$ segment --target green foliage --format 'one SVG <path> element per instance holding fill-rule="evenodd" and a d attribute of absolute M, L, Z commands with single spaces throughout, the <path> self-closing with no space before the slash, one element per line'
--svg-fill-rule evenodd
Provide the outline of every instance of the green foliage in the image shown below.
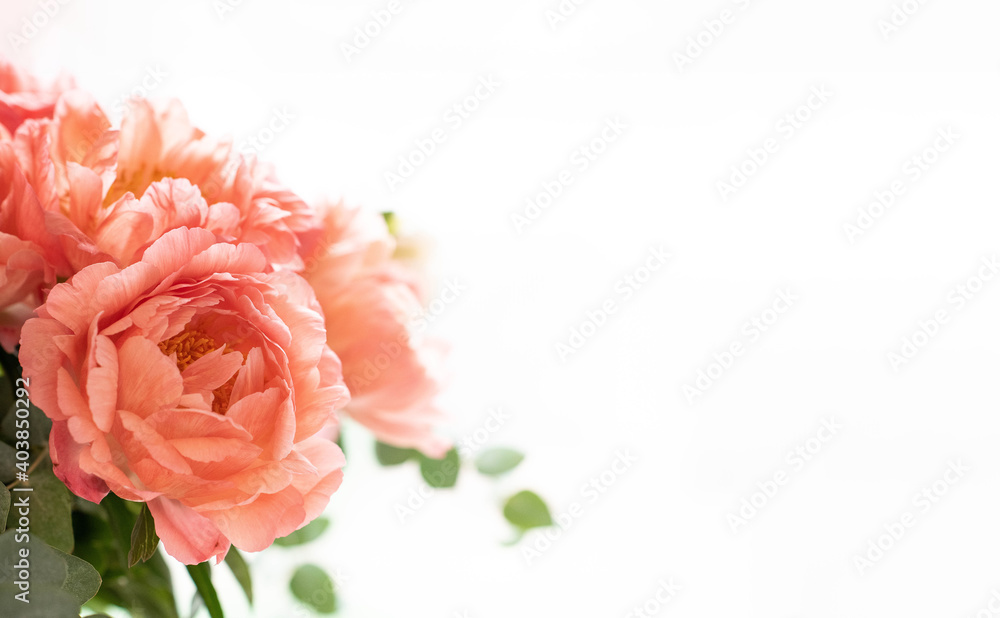
<path fill-rule="evenodd" d="M 111 493 L 98 506 L 80 499 L 76 501 L 73 521 L 76 544 L 75 553 L 96 566 L 102 574 L 104 583 L 90 606 L 100 610 L 116 607 L 124 608 L 132 614 L 146 618 L 178 618 L 169 569 L 159 551 L 146 561 L 129 568 L 128 555 L 131 550 L 131 534 L 137 518 L 126 502 Z"/>
<path fill-rule="evenodd" d="M 140 562 L 144 562 L 151 558 L 156 551 L 159 542 L 151 512 L 146 504 L 143 504 L 132 531 L 130 542 L 130 548 L 127 556 L 128 566 L 132 567 Z"/>
<path fill-rule="evenodd" d="M 377 441 L 375 444 L 375 449 L 376 457 L 379 463 L 384 466 L 396 466 L 417 457 L 418 453 L 413 449 L 408 449 L 400 448 Z"/>
<path fill-rule="evenodd" d="M 9 491 L 4 485 L 0 485 L 0 533 L 4 532 L 6 528 L 6 523 L 10 505 L 11 503 L 11 496 Z"/>
<path fill-rule="evenodd" d="M 319 517 L 302 528 L 293 532 L 287 536 L 276 539 L 274 544 L 285 547 L 291 547 L 301 545 L 312 541 L 322 535 L 329 526 L 330 522 L 324 517 Z"/>
<path fill-rule="evenodd" d="M 0 535 L 0 555 L 6 558 L 0 562 L 0 616 L 44 616 L 48 618 L 57 618 L 63 616 L 78 616 L 82 605 L 90 600 L 98 592 L 102 581 L 100 575 L 91 565 L 79 558 L 49 546 L 40 537 L 12 529 Z M 27 581 L 31 584 L 26 590 L 16 582 L 25 580 L 20 576 L 25 570 L 28 574 Z M 23 603 L 16 595 L 26 591 L 29 603 Z"/>
<path fill-rule="evenodd" d="M 211 580 L 211 568 L 208 562 L 204 562 L 196 565 L 188 565 L 187 569 L 196 587 L 198 594 L 208 611 L 211 618 L 224 618 L 224 614 L 217 594 Z"/>
<path fill-rule="evenodd" d="M 492 476 L 498 476 L 510 471 L 519 465 L 524 458 L 524 455 L 517 451 L 506 448 L 495 448 L 483 452 L 476 460 L 476 466 L 479 472 L 485 475 Z"/>
<path fill-rule="evenodd" d="M 457 480 L 460 466 L 460 460 L 456 449 L 452 448 L 443 459 L 438 460 L 429 458 L 421 454 L 419 456 L 421 474 L 430 487 L 439 488 L 449 488 L 454 486 Z"/>
<path fill-rule="evenodd" d="M 553 522 L 548 508 L 544 501 L 534 492 L 524 490 L 509 498 L 505 504 L 503 510 L 504 517 L 511 523 L 522 531 L 533 528 L 550 526 Z"/>
<path fill-rule="evenodd" d="M 225 561 L 243 590 L 250 604 L 253 605 L 253 600 L 252 579 L 250 573 L 249 568 L 242 555 L 235 547 L 231 547 L 225 557 Z"/>
<path fill-rule="evenodd" d="M 324 614 L 333 614 L 337 608 L 337 603 L 332 580 L 324 570 L 316 565 L 306 564 L 298 568 L 291 579 L 290 586 L 292 593 L 297 599 L 313 608 L 317 611 Z"/>
<path fill-rule="evenodd" d="M 51 546 L 68 553 L 73 551 L 74 543 L 71 514 L 73 503 L 72 495 L 61 481 L 52 473 L 50 460 L 46 459 L 32 472 L 28 483 L 21 483 L 18 487 L 31 487 L 32 491 L 23 493 L 30 496 L 30 530 Z M 11 509 L 7 523 L 8 527 L 14 527 L 17 519 L 16 509 Z M 14 492 L 14 500 L 16 503 L 18 492 Z"/>

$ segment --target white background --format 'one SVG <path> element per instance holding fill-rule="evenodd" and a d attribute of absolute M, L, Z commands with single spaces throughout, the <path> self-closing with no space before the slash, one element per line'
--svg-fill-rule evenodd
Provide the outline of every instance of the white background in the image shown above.
<path fill-rule="evenodd" d="M 988 281 L 959 308 L 950 293 L 976 274 L 982 258 L 1000 254 L 996 180 L 1000 100 L 996 2 L 929 0 L 887 37 L 878 25 L 895 11 L 892 0 L 586 1 L 554 29 L 546 16 L 559 2 L 406 0 L 388 25 L 350 60 L 343 49 L 387 2 L 245 1 L 220 17 L 214 0 L 69 0 L 17 51 L 9 37 L 42 10 L 36 0 L 4 0 L 2 51 L 45 75 L 68 69 L 109 108 L 153 74 L 151 97 L 181 97 L 200 128 L 241 141 L 267 125 L 278 108 L 296 117 L 261 153 L 295 191 L 397 212 L 436 242 L 436 272 L 467 287 L 436 319 L 434 328 L 453 342 L 454 381 L 445 402 L 454 419 L 445 431 L 458 438 L 481 427 L 497 405 L 510 417 L 487 446 L 515 446 L 529 455 L 517 472 L 495 484 L 465 469 L 455 492 L 438 493 L 402 524 L 394 510 L 421 484 L 415 468 L 377 470 L 366 433 L 349 432 L 347 478 L 332 502 L 333 531 L 303 554 L 277 548 L 254 558 L 259 617 L 308 615 L 285 591 L 293 565 L 309 559 L 337 572 L 344 617 L 630 616 L 671 576 L 682 591 L 651 615 L 685 617 L 985 617 L 992 592 L 1000 589 L 997 390 L 1000 281 Z M 584 512 L 530 565 L 522 550 L 544 542 L 537 531 L 513 547 L 499 508 L 503 498 L 523 488 L 535 489 L 558 514 L 580 502 Z M 521 232 L 510 218 L 564 169 L 574 169 L 575 182 Z M 383 176 L 438 126 L 448 139 L 393 192 Z M 852 245 L 843 227 L 898 178 L 906 190 Z M 736 193 L 723 200 L 717 185 L 770 137 L 781 146 Z M 619 309 L 565 361 L 555 350 L 608 298 Z M 736 533 L 728 517 L 766 481 L 784 470 L 789 479 Z M 894 368 L 888 356 L 940 309 L 948 319 L 911 360 Z M 615 287 L 660 246 L 673 256 L 625 303 Z M 628 127 L 585 172 L 570 161 L 614 117 Z M 483 75 L 501 84 L 459 128 L 444 122 L 445 112 L 471 94 Z M 948 127 L 961 136 L 915 182 L 904 166 Z M 692 404 L 683 392 L 734 341 L 745 350 Z M 871 568 L 859 569 L 856 557 L 908 511 L 915 520 Z M 725 8 L 734 18 L 683 71 L 675 57 Z M 786 456 L 832 417 L 843 427 L 798 470 Z M 639 459 L 591 502 L 581 488 L 610 467 L 620 449 L 629 449 Z M 780 289 L 799 297 L 755 342 L 742 329 L 770 306 Z M 814 86 L 833 94 L 790 138 L 776 123 L 808 101 Z M 970 469 L 925 513 L 913 501 L 958 461 Z M 219 568 L 217 578 L 233 617 L 248 613 L 227 572 Z"/>

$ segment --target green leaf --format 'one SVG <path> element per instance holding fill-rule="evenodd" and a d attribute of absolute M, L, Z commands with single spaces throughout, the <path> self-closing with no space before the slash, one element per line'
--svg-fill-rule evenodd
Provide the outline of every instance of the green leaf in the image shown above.
<path fill-rule="evenodd" d="M 300 529 L 293 532 L 285 537 L 277 538 L 274 544 L 285 547 L 290 547 L 304 544 L 314 540 L 324 533 L 330 524 L 329 520 L 323 517 L 319 517 Z"/>
<path fill-rule="evenodd" d="M 33 446 L 42 447 L 47 446 L 52 422 L 38 407 L 31 403 L 28 409 L 28 443 Z M 24 408 L 19 406 L 14 403 L 0 422 L 0 437 L 12 444 L 16 436 L 18 418 L 15 412 L 19 409 L 23 412 Z"/>
<path fill-rule="evenodd" d="M 74 555 L 90 563 L 102 574 L 108 570 L 110 564 L 117 565 L 116 556 L 116 548 L 112 533 L 106 519 L 97 515 L 79 510 L 73 510 Z"/>
<path fill-rule="evenodd" d="M 9 530 L 0 536 L 0 556 L 6 557 L 0 564 L 0 616 L 44 616 L 48 618 L 66 616 L 77 616 L 83 604 L 89 601 L 98 591 L 101 585 L 101 577 L 91 565 L 80 559 L 51 547 L 36 535 L 19 533 L 15 530 Z M 21 559 L 28 564 L 30 586 L 27 598 L 31 601 L 27 605 L 13 596 L 21 591 L 16 583 L 24 567 L 20 565 Z"/>
<path fill-rule="evenodd" d="M 156 551 L 159 541 L 155 528 L 154 521 L 148 506 L 144 503 L 132 531 L 130 547 L 127 558 L 130 569 L 140 562 L 144 562 L 151 558 Z"/>
<path fill-rule="evenodd" d="M 375 449 L 376 457 L 379 463 L 384 466 L 394 466 L 399 465 L 419 455 L 414 449 L 408 449 L 400 448 L 377 441 L 375 444 Z"/>
<path fill-rule="evenodd" d="M 313 608 L 320 613 L 331 614 L 335 612 L 337 608 L 336 596 L 334 592 L 332 579 L 323 569 L 315 565 L 308 564 L 299 567 L 295 572 L 290 583 L 291 591 L 297 599 Z"/>
<path fill-rule="evenodd" d="M 63 554 L 62 558 L 67 562 L 67 574 L 63 589 L 73 595 L 82 605 L 95 596 L 101 586 L 102 580 L 100 574 L 87 562 L 75 556 L 68 554 Z"/>
<path fill-rule="evenodd" d="M 208 611 L 211 618 L 225 618 L 215 589 L 211 579 L 211 568 L 208 562 L 203 562 L 196 565 L 188 565 L 187 569 L 196 587 L 198 594 L 204 603 Z"/>
<path fill-rule="evenodd" d="M 123 565 L 127 567 L 127 553 L 131 546 L 130 530 L 134 527 L 135 519 L 126 506 L 126 502 L 113 493 L 109 493 L 100 503 L 108 517 L 110 526 L 120 551 Z"/>
<path fill-rule="evenodd" d="M 80 611 L 80 606 L 70 594 L 50 584 L 40 584 L 32 582 L 28 595 L 29 603 L 23 603 L 14 596 L 23 593 L 14 583 L 0 583 L 0 615 L 22 618 L 76 618 Z"/>
<path fill-rule="evenodd" d="M 479 472 L 485 475 L 496 476 L 506 473 L 513 469 L 523 461 L 524 455 L 517 451 L 506 448 L 496 448 L 485 451 L 477 458 L 475 463 Z"/>
<path fill-rule="evenodd" d="M 136 520 L 125 501 L 110 493 L 98 506 L 79 498 L 74 513 L 74 531 L 76 543 L 74 554 L 95 565 L 105 580 L 92 605 L 95 610 L 107 611 L 111 606 L 124 608 L 130 615 L 146 618 L 178 618 L 170 572 L 160 550 L 147 561 L 128 569 L 127 558 L 131 543 L 130 534 Z"/>
<path fill-rule="evenodd" d="M 14 466 L 17 462 L 16 457 L 16 450 L 10 445 L 5 442 L 0 441 L 0 483 L 5 485 L 15 480 L 15 475 L 19 470 Z"/>
<path fill-rule="evenodd" d="M 387 211 L 382 213 L 384 219 L 389 232 L 391 236 L 396 236 L 398 232 L 398 219 L 394 212 Z"/>
<path fill-rule="evenodd" d="M 231 547 L 225 557 L 225 561 L 243 590 L 250 604 L 253 605 L 253 599 L 252 580 L 249 568 L 242 555 L 235 547 Z"/>
<path fill-rule="evenodd" d="M 46 464 L 31 472 L 29 485 L 33 491 L 24 493 L 30 496 L 30 508 L 31 530 L 51 546 L 68 553 L 73 552 L 74 544 L 72 521 L 73 498 L 65 485 L 52 473 L 51 466 L 46 457 Z M 17 496 L 15 491 L 15 503 Z"/>
<path fill-rule="evenodd" d="M 11 496 L 5 485 L 0 485 L 0 533 L 4 532 L 6 528 L 6 523 L 11 502 Z"/>
<path fill-rule="evenodd" d="M 429 458 L 420 454 L 420 466 L 421 474 L 429 486 L 436 488 L 446 488 L 453 487 L 457 480 L 460 465 L 458 453 L 456 449 L 452 448 L 443 459 L 438 460 Z"/>
<path fill-rule="evenodd" d="M 509 498 L 503 508 L 503 514 L 506 519 L 515 526 L 523 530 L 539 527 L 551 526 L 553 522 L 548 508 L 544 501 L 534 492 L 524 490 Z"/>

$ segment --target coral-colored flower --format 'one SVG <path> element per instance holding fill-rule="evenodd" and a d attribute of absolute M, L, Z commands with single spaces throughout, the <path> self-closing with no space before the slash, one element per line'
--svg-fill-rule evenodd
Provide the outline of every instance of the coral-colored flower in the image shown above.
<path fill-rule="evenodd" d="M 26 322 L 21 336 L 21 360 L 37 403 L 53 421 L 49 447 L 56 473 L 74 493 L 96 503 L 110 490 L 124 499 L 147 502 L 167 553 L 188 564 L 224 557 L 230 545 L 258 552 L 318 516 L 342 480 L 343 455 L 336 445 L 316 435 L 348 400 L 337 357 L 327 347 L 322 315 L 311 289 L 300 276 L 287 272 L 264 273 L 268 260 L 254 245 L 218 243 L 208 230 L 180 228 L 169 231 L 144 251 L 141 260 L 122 269 L 110 261 L 92 265 L 52 289 L 37 317 Z"/>
<path fill-rule="evenodd" d="M 314 253 L 306 262 L 306 277 L 315 290 L 326 319 L 327 341 L 343 362 L 345 379 L 353 400 L 344 411 L 370 429 L 381 441 L 398 446 L 416 448 L 432 457 L 442 457 L 450 445 L 433 432 L 441 414 L 435 403 L 442 379 L 443 345 L 418 333 L 421 307 L 413 279 L 391 259 L 394 243 L 383 220 L 377 215 L 337 205 L 325 208 L 324 218 L 326 235 L 314 245 Z"/>
<path fill-rule="evenodd" d="M 12 135 L 26 119 L 51 117 L 60 93 L 73 87 L 73 80 L 68 77 L 62 77 L 50 86 L 45 86 L 35 77 L 23 71 L 5 59 L 0 58 L 0 125 L 7 136 Z"/>
<path fill-rule="evenodd" d="M 314 233 L 320 224 L 313 211 L 303 200 L 275 180 L 271 168 L 251 158 L 233 155 L 229 142 L 210 138 L 193 126 L 178 101 L 157 105 L 141 99 L 134 101 L 120 131 L 113 130 L 109 120 L 94 98 L 81 90 L 71 90 L 60 98 L 50 121 L 31 131 L 19 131 L 15 139 L 22 144 L 22 166 L 37 171 L 38 178 L 52 178 L 42 200 L 44 209 L 61 212 L 109 258 L 122 267 L 132 262 L 140 251 L 168 230 L 184 227 L 203 227 L 216 233 L 220 242 L 255 244 L 266 255 L 270 268 L 302 269 L 300 239 Z"/>
<path fill-rule="evenodd" d="M 135 101 L 121 125 L 116 178 L 102 201 L 107 206 L 129 193 L 140 196 L 155 182 L 164 178 L 183 178 L 196 185 L 209 204 L 226 203 L 235 205 L 240 220 L 226 240 L 233 242 L 248 242 L 259 246 L 273 266 L 302 269 L 298 237 L 319 225 L 314 213 L 302 199 L 277 182 L 270 166 L 233 152 L 229 142 L 212 139 L 192 125 L 183 107 L 177 100 L 157 105 L 142 99 Z"/>
<path fill-rule="evenodd" d="M 55 191 L 50 178 L 44 178 L 38 181 L 38 190 L 29 182 L 37 175 L 35 170 L 22 168 L 19 162 L 23 150 L 22 135 L 38 129 L 38 121 L 30 120 L 23 124 L 13 142 L 0 142 L 0 345 L 11 352 L 17 342 L 20 326 L 34 308 L 42 302 L 49 288 L 54 285 L 58 276 L 68 277 L 74 270 L 68 255 L 78 258 L 80 265 L 86 265 L 97 259 L 96 250 L 87 238 L 59 213 L 46 211 L 43 207 L 44 196 Z"/>

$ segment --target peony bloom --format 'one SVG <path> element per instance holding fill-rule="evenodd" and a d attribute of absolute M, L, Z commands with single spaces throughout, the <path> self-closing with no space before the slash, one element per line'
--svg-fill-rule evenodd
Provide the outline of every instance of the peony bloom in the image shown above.
<path fill-rule="evenodd" d="M 416 326 L 422 308 L 413 279 L 392 258 L 394 241 L 380 216 L 337 205 L 328 207 L 324 211 L 325 237 L 314 242 L 313 254 L 306 262 L 305 276 L 315 290 L 326 317 L 327 342 L 343 362 L 345 379 L 353 400 L 344 411 L 372 431 L 379 440 L 399 447 L 416 448 L 431 457 L 442 458 L 450 445 L 434 434 L 434 427 L 442 415 L 434 403 L 440 389 L 443 348 L 439 343 L 422 337 Z"/>
<path fill-rule="evenodd" d="M 147 502 L 166 552 L 188 565 L 225 556 L 230 546 L 257 552 L 318 516 L 341 481 L 344 458 L 338 446 L 316 435 L 350 398 L 342 381 L 340 361 L 324 344 L 323 318 L 311 289 L 301 277 L 287 272 L 264 273 L 268 265 L 264 255 L 255 245 L 218 243 L 208 230 L 181 228 L 169 231 L 145 250 L 140 260 L 123 269 L 110 261 L 92 265 L 52 289 L 45 303 L 23 327 L 21 360 L 37 403 L 53 421 L 49 447 L 56 474 L 77 495 L 98 503 L 110 490 L 124 499 Z"/>
<path fill-rule="evenodd" d="M 81 265 L 85 265 L 98 258 L 92 244 L 84 235 L 59 213 L 46 211 L 43 207 L 45 196 L 55 190 L 49 178 L 38 180 L 39 190 L 30 183 L 38 175 L 36 170 L 22 168 L 19 162 L 24 146 L 21 135 L 37 129 L 37 121 L 29 120 L 23 124 L 13 142 L 0 142 L 0 345 L 10 352 L 17 343 L 20 326 L 35 308 L 42 303 L 49 288 L 55 284 L 58 276 L 68 277 L 74 270 L 68 255 L 77 256 Z"/>
<path fill-rule="evenodd" d="M 276 181 L 270 168 L 251 159 L 232 157 L 229 143 L 212 139 L 192 126 L 182 106 L 175 101 L 159 106 L 144 100 L 135 100 L 119 131 L 113 130 L 109 120 L 94 98 L 81 90 L 71 90 L 60 98 L 51 119 L 29 131 L 19 130 L 15 140 L 22 144 L 20 155 L 22 167 L 33 170 L 44 190 L 43 208 L 60 212 L 90 239 L 104 257 L 124 266 L 130 264 L 143 249 L 168 230 L 184 227 L 203 227 L 216 233 L 219 242 L 254 244 L 267 256 L 270 268 L 302 269 L 299 236 L 314 233 L 320 223 L 306 203 Z M 94 260 L 84 254 L 73 261 L 91 264 Z"/>
<path fill-rule="evenodd" d="M 0 135 L 9 138 L 26 119 L 52 117 L 57 99 L 62 92 L 73 87 L 72 78 L 62 77 L 50 86 L 43 86 L 37 78 L 21 70 L 5 59 L 0 58 Z"/>
<path fill-rule="evenodd" d="M 247 242 L 257 245 L 265 254 L 272 265 L 299 270 L 302 266 L 297 236 L 319 226 L 312 210 L 303 200 L 277 182 L 271 168 L 255 160 L 232 152 L 230 143 L 210 138 L 192 125 L 182 105 L 177 100 L 157 105 L 141 99 L 134 102 L 121 127 L 115 179 L 103 199 L 103 205 L 108 206 L 130 193 L 140 197 L 154 182 L 167 178 L 186 179 L 198 188 L 209 204 L 222 203 L 233 204 L 239 216 L 238 223 L 224 240 L 231 242 Z"/>

